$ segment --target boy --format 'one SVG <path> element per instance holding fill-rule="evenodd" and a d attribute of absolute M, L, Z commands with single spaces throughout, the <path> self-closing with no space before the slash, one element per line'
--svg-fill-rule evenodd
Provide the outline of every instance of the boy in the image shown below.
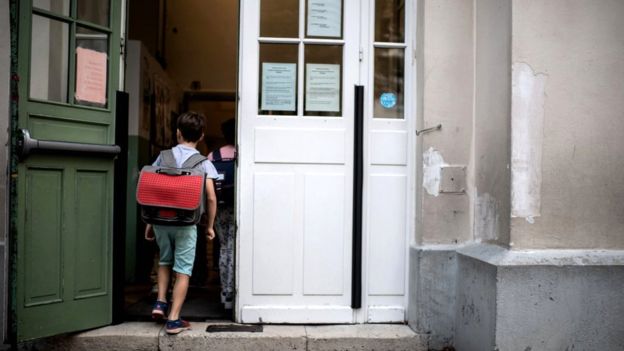
<path fill-rule="evenodd" d="M 158 296 L 153 308 L 152 315 L 155 319 L 165 318 L 168 307 L 166 297 L 172 266 L 176 276 L 173 292 L 171 309 L 167 317 L 166 330 L 167 334 L 177 334 L 190 328 L 190 323 L 180 318 L 180 312 L 186 296 L 195 256 L 197 236 L 197 226 L 177 226 L 153 225 L 148 224 L 145 231 L 145 239 L 152 242 L 155 238 L 160 250 L 160 257 L 158 273 Z M 176 133 L 178 144 L 172 149 L 178 168 L 192 155 L 200 152 L 195 147 L 205 137 L 203 132 L 205 124 L 204 116 L 195 112 L 188 112 L 178 116 Z M 216 236 L 213 228 L 217 203 L 213 180 L 218 177 L 217 171 L 209 160 L 202 162 L 202 168 L 206 174 L 205 188 L 207 197 L 207 216 L 206 235 L 210 241 Z M 159 166 L 161 162 L 160 155 L 152 165 Z"/>

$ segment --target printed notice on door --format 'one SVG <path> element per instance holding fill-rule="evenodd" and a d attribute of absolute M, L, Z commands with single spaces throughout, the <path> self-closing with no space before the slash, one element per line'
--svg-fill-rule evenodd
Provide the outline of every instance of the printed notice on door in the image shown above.
<path fill-rule="evenodd" d="M 305 111 L 340 112 L 340 64 L 306 64 Z"/>
<path fill-rule="evenodd" d="M 324 37 L 341 38 L 341 22 L 342 0 L 308 0 L 307 19 L 307 36 L 318 37 Z"/>
<path fill-rule="evenodd" d="M 261 110 L 268 111 L 296 111 L 296 63 L 262 63 L 262 70 L 261 105 Z"/>
<path fill-rule="evenodd" d="M 76 84 L 75 97 L 77 101 L 102 105 L 106 105 L 107 71 L 107 54 L 89 49 L 78 47 L 76 50 Z"/>

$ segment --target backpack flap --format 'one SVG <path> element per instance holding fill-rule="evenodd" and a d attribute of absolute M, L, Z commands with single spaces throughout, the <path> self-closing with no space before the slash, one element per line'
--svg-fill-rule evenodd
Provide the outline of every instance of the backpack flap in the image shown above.
<path fill-rule="evenodd" d="M 182 172 L 178 169 L 168 169 L 151 166 L 145 166 L 140 173 L 136 196 L 138 204 L 142 207 L 142 217 L 145 222 L 153 224 L 178 225 L 189 225 L 197 223 L 201 214 L 201 210 L 204 200 L 205 175 L 202 171 L 186 170 Z"/>

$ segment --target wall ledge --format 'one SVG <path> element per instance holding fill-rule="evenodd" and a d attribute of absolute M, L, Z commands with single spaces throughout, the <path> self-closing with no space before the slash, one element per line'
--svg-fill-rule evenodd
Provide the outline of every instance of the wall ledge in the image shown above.
<path fill-rule="evenodd" d="M 485 244 L 469 244 L 457 248 L 457 254 L 481 261 L 496 266 L 624 266 L 624 250 L 568 249 L 518 250 L 510 250 L 497 245 Z"/>

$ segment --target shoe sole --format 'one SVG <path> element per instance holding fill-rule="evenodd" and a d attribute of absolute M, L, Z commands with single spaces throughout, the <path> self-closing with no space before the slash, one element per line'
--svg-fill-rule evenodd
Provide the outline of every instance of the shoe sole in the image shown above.
<path fill-rule="evenodd" d="M 183 331 L 187 330 L 191 330 L 191 327 L 180 327 L 182 328 L 170 329 L 166 329 L 166 333 L 172 335 L 178 334 Z"/>
<path fill-rule="evenodd" d="M 165 316 L 163 312 L 158 310 L 153 310 L 152 313 L 152 319 L 157 320 L 161 320 L 165 318 Z"/>

